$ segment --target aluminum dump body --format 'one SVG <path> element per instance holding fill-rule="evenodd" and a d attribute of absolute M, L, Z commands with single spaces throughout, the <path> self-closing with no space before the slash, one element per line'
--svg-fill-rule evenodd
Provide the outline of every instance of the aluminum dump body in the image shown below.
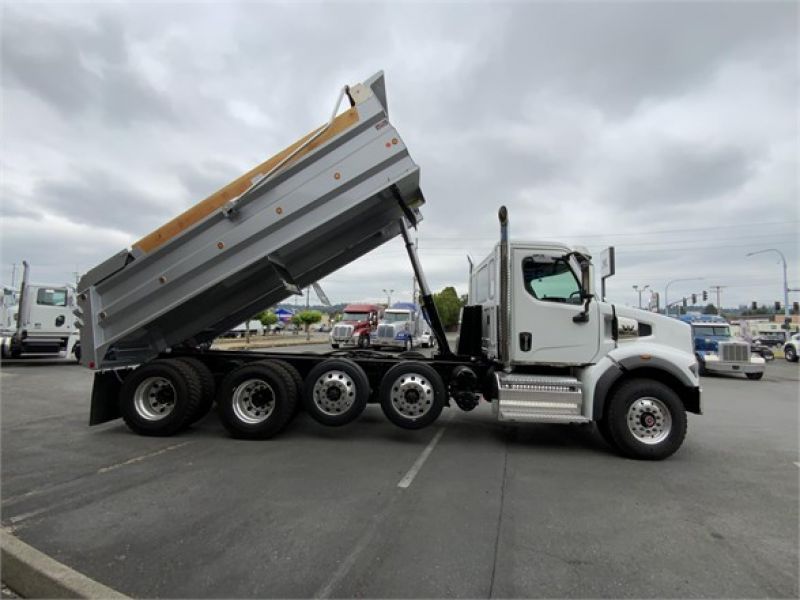
<path fill-rule="evenodd" d="M 202 344 L 363 255 L 399 234 L 404 208 L 418 218 L 417 209 L 424 201 L 419 185 L 419 171 L 394 127 L 389 122 L 382 72 L 348 90 L 350 109 L 160 228 L 88 272 L 79 282 L 77 314 L 81 331 L 81 363 L 96 369 L 143 363 L 170 347 Z"/>

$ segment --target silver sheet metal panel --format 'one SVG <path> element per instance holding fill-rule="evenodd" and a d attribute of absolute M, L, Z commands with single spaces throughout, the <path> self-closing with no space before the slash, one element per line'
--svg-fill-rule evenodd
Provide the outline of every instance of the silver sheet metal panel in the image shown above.
<path fill-rule="evenodd" d="M 172 346 L 207 342 L 254 314 L 289 297 L 296 286 L 306 287 L 398 235 L 403 214 L 398 197 L 415 212 L 425 202 L 419 187 L 419 170 L 395 128 L 389 123 L 382 72 L 358 86 L 354 109 L 358 111 L 357 122 L 319 147 L 270 176 L 236 199 L 234 210 L 218 209 L 150 252 L 132 251 L 119 253 L 92 270 L 79 283 L 77 315 L 81 324 L 82 363 L 96 369 L 141 363 Z"/>

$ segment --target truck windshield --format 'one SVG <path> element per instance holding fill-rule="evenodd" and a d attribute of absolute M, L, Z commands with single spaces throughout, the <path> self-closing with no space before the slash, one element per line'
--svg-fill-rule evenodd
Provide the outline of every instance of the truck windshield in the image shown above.
<path fill-rule="evenodd" d="M 410 320 L 409 313 L 385 313 L 383 318 L 384 322 L 388 323 L 403 322 Z"/>
<path fill-rule="evenodd" d="M 694 329 L 696 335 L 703 336 L 730 337 L 730 332 L 728 326 L 696 326 Z"/>
<path fill-rule="evenodd" d="M 347 321 L 366 321 L 369 317 L 369 313 L 363 312 L 344 312 L 342 315 L 342 320 Z"/>

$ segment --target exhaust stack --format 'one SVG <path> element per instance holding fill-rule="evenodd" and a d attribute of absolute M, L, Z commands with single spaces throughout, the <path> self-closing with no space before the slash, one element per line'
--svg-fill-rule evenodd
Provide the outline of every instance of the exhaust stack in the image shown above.
<path fill-rule="evenodd" d="M 509 276 L 510 278 L 509 264 L 508 211 L 504 205 L 497 211 L 500 224 L 500 286 L 500 294 L 498 310 L 498 358 L 503 364 L 505 370 L 510 372 L 510 316 L 509 311 L 510 303 Z"/>

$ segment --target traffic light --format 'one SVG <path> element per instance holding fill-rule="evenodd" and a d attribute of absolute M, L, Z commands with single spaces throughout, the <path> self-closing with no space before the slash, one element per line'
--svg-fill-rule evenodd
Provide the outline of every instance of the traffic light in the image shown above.
<path fill-rule="evenodd" d="M 697 302 L 697 295 L 693 293 L 691 296 L 692 304 L 694 306 L 696 306 Z"/>
<path fill-rule="evenodd" d="M 702 298 L 704 302 L 708 300 L 708 292 L 705 290 L 703 290 L 702 293 Z"/>
<path fill-rule="evenodd" d="M 758 309 L 758 306 L 756 301 L 753 301 L 751 305 L 751 309 L 754 311 Z"/>
<path fill-rule="evenodd" d="M 779 301 L 775 301 L 774 305 L 776 313 L 781 311 L 781 304 Z"/>

